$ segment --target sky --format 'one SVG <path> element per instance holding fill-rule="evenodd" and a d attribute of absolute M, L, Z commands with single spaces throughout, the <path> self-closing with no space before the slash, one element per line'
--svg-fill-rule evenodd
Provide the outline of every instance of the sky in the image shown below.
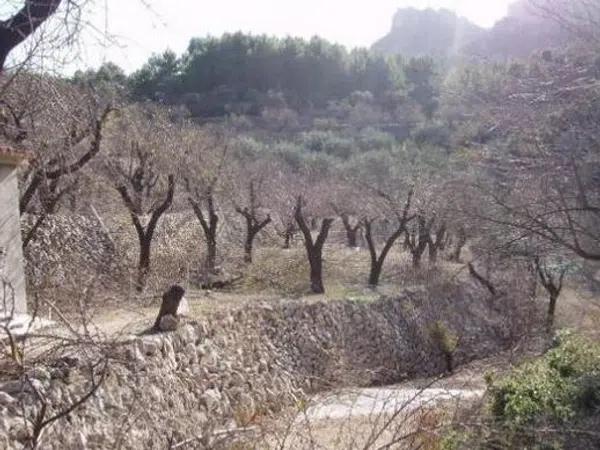
<path fill-rule="evenodd" d="M 308 38 L 317 35 L 348 47 L 369 46 L 389 31 L 393 15 L 398 8 L 409 6 L 418 8 L 443 7 L 453 10 L 481 26 L 489 27 L 506 14 L 508 4 L 513 0 L 96 0 L 94 9 L 89 16 L 91 25 L 88 29 L 79 61 L 73 64 L 74 68 L 95 67 L 106 61 L 115 62 L 129 72 L 138 69 L 152 53 L 159 53 L 168 48 L 178 53 L 184 52 L 191 37 L 211 35 L 218 36 L 226 32 L 240 31 L 281 36 L 293 35 Z"/>

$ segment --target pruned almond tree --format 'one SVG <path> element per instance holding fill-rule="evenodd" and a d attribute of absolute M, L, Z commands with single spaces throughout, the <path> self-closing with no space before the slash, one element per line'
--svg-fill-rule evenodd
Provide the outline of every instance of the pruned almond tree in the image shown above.
<path fill-rule="evenodd" d="M 232 202 L 235 210 L 242 218 L 244 222 L 244 260 L 247 264 L 252 262 L 255 239 L 262 230 L 272 222 L 269 203 L 272 201 L 276 188 L 273 183 L 274 175 L 279 168 L 277 164 L 267 160 L 239 163 L 233 172 L 234 176 L 231 179 L 232 188 L 231 193 Z"/>
<path fill-rule="evenodd" d="M 412 189 L 408 191 L 404 206 L 398 210 L 395 199 L 381 192 L 377 195 L 387 204 L 381 211 L 385 211 L 392 216 L 394 224 L 390 233 L 384 237 L 384 244 L 379 253 L 378 253 L 373 230 L 374 223 L 376 219 L 372 216 L 363 218 L 363 223 L 365 230 L 365 239 L 367 242 L 370 258 L 370 269 L 368 283 L 369 286 L 376 287 L 379 283 L 384 263 L 390 251 L 399 238 L 407 232 L 407 225 L 415 218 L 411 215 L 411 209 L 414 192 Z"/>
<path fill-rule="evenodd" d="M 85 169 L 98 155 L 102 148 L 103 132 L 115 110 L 110 96 L 100 96 L 90 89 L 39 76 L 23 74 L 15 79 L 0 100 L 0 136 L 6 144 L 16 148 L 25 148 L 32 156 L 21 174 L 21 195 L 19 201 L 21 214 L 30 213 L 34 219 L 23 239 L 24 248 L 30 243 L 49 215 L 58 211 L 66 195 L 73 193 Z"/>
<path fill-rule="evenodd" d="M 137 266 L 136 291 L 141 292 L 145 289 L 151 268 L 151 254 L 152 244 L 160 219 L 169 209 L 173 203 L 175 191 L 174 160 L 177 143 L 177 129 L 165 111 L 158 108 L 134 107 L 123 112 L 119 126 L 114 129 L 111 138 L 111 153 L 106 160 L 106 165 L 108 178 L 119 194 L 134 226 L 139 244 L 139 255 Z"/>
<path fill-rule="evenodd" d="M 201 227 L 206 247 L 206 255 L 204 261 L 203 272 L 206 278 L 217 272 L 218 245 L 217 240 L 220 220 L 219 203 L 223 200 L 224 192 L 228 181 L 227 172 L 231 161 L 229 151 L 229 139 L 223 130 L 216 127 L 209 127 L 201 128 L 194 125 L 187 125 L 183 132 L 183 152 L 184 164 L 183 171 L 187 202 L 190 206 Z"/>
<path fill-rule="evenodd" d="M 321 219 L 316 236 L 313 235 L 307 219 L 306 202 L 304 195 L 298 195 L 294 212 L 294 217 L 303 236 L 305 247 L 310 268 L 310 284 L 312 293 L 317 294 L 321 294 L 325 292 L 323 281 L 323 249 L 332 225 L 335 219 L 331 217 L 325 217 Z"/>

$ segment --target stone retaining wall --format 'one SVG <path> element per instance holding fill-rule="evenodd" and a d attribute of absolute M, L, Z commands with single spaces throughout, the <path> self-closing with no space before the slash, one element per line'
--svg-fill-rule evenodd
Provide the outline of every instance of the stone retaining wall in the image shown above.
<path fill-rule="evenodd" d="M 485 300 L 485 293 L 475 287 L 448 286 L 435 296 L 421 289 L 408 290 L 401 297 L 368 303 L 354 302 L 264 304 L 220 315 L 209 320 L 188 322 L 172 333 L 140 337 L 111 349 L 110 374 L 95 396 L 82 407 L 56 423 L 44 433 L 42 449 L 167 448 L 168 443 L 202 436 L 190 448 L 212 447 L 210 436 L 214 430 L 230 426 L 243 426 L 255 419 L 298 403 L 307 393 L 333 386 L 368 385 L 397 382 L 411 376 L 440 374 L 446 369 L 443 356 L 430 337 L 429 326 L 436 321 L 442 321 L 459 336 L 458 362 L 484 357 L 505 348 L 510 334 L 502 304 Z M 49 404 L 49 411 L 59 410 L 85 392 L 87 379 L 83 367 L 84 355 L 59 360 L 32 375 Z M 17 380 L 0 385 L 0 441 L 7 448 L 18 448 L 27 436 L 21 405 L 26 405 L 26 417 L 33 417 L 39 403 L 28 387 Z M 522 318 L 531 311 L 520 311 Z"/>

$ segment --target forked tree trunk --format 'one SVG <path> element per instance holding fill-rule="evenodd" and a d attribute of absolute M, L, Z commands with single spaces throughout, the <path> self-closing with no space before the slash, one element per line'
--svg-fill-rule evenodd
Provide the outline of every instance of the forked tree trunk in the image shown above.
<path fill-rule="evenodd" d="M 541 284 L 543 285 L 549 296 L 549 303 L 546 320 L 546 328 L 547 332 L 551 331 L 554 325 L 555 314 L 557 302 L 563 287 L 564 278 L 567 272 L 566 268 L 561 269 L 558 274 L 558 277 L 542 263 L 538 256 L 534 260 L 535 267 L 537 271 Z"/>
<path fill-rule="evenodd" d="M 316 294 L 321 294 L 325 292 L 323 281 L 322 266 L 322 253 L 323 247 L 334 219 L 329 218 L 323 219 L 317 239 L 313 240 L 310 228 L 306 222 L 302 212 L 302 198 L 299 196 L 295 210 L 295 219 L 303 235 L 305 246 L 310 267 L 310 277 L 311 291 Z"/>
<path fill-rule="evenodd" d="M 463 249 L 467 242 L 467 236 L 464 228 L 460 227 L 457 234 L 457 240 L 451 256 L 451 261 L 456 262 L 461 262 L 461 254 Z"/>
<path fill-rule="evenodd" d="M 428 249 L 429 251 L 429 262 L 436 265 L 439 251 L 443 248 L 445 242 L 446 236 L 446 227 L 445 223 L 442 223 L 437 232 L 434 239 L 429 233 Z"/>
<path fill-rule="evenodd" d="M 396 242 L 406 230 L 407 225 L 414 218 L 408 216 L 411 207 L 414 191 L 412 188 L 408 193 L 406 202 L 402 214 L 397 216 L 398 223 L 396 228 L 393 232 L 387 239 L 381 252 L 378 257 L 373 235 L 372 228 L 373 221 L 368 219 L 363 219 L 363 225 L 365 229 L 365 238 L 369 250 L 370 258 L 370 270 L 368 282 L 370 287 L 376 287 L 379 283 L 384 263 L 391 249 Z"/>
<path fill-rule="evenodd" d="M 244 208 L 235 210 L 244 217 L 246 222 L 246 231 L 244 245 L 244 261 L 247 263 L 252 263 L 253 259 L 253 244 L 255 239 L 259 232 L 271 222 L 271 217 L 267 216 L 263 221 L 259 221 L 253 207 L 250 209 Z"/>
<path fill-rule="evenodd" d="M 371 288 L 377 286 L 379 283 L 384 263 L 389 252 L 395 243 L 405 231 L 405 223 L 402 221 L 392 235 L 388 237 L 380 254 L 378 256 L 373 237 L 372 228 L 372 220 L 365 219 L 363 223 L 365 230 L 365 238 L 369 250 L 370 258 L 370 271 L 368 280 L 368 284 Z"/>
<path fill-rule="evenodd" d="M 342 222 L 345 230 L 347 241 L 347 246 L 350 248 L 354 248 L 358 247 L 358 232 L 361 227 L 360 221 L 353 226 L 348 215 L 346 214 L 341 214 Z"/>
<path fill-rule="evenodd" d="M 139 208 L 132 198 L 126 186 L 120 185 L 117 189 L 130 213 L 130 216 L 137 233 L 140 250 L 138 264 L 138 270 L 136 282 L 136 291 L 141 292 L 145 289 L 151 265 L 151 246 L 155 231 L 159 220 L 172 204 L 175 190 L 175 183 L 173 175 L 168 175 L 168 191 L 165 199 L 159 206 L 152 210 L 150 219 L 146 227 L 143 226 L 140 219 L 141 214 Z"/>
<path fill-rule="evenodd" d="M 416 232 L 411 233 L 407 233 L 407 238 L 405 242 L 412 256 L 413 267 L 416 269 L 420 268 L 421 264 L 421 259 L 427 247 L 430 240 L 429 233 L 430 226 L 422 215 L 418 215 L 417 218 L 418 223 Z"/>
<path fill-rule="evenodd" d="M 213 274 L 216 270 L 217 248 L 217 235 L 219 218 L 216 211 L 213 192 L 211 187 L 206 189 L 203 195 L 196 195 L 197 199 L 190 195 L 188 197 L 188 201 L 192 207 L 195 214 L 202 228 L 205 239 L 207 250 L 204 269 L 206 274 Z M 206 211 L 203 210 L 203 202 L 206 207 Z"/>

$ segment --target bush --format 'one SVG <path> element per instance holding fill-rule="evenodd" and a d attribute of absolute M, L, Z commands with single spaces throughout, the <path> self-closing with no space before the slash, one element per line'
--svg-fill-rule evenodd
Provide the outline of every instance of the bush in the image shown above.
<path fill-rule="evenodd" d="M 566 334 L 559 337 L 559 344 L 540 359 L 523 365 L 505 378 L 489 386 L 492 397 L 492 415 L 509 426 L 520 426 L 545 421 L 563 423 L 568 420 L 584 418 L 599 411 L 600 399 L 600 345 L 578 336 Z"/>
<path fill-rule="evenodd" d="M 302 134 L 300 138 L 302 144 L 306 149 L 308 151 L 314 153 L 323 153 L 345 159 L 346 159 L 352 155 L 354 144 L 351 139 L 339 135 L 330 131 L 310 131 Z"/>
<path fill-rule="evenodd" d="M 455 352 L 457 348 L 458 344 L 458 338 L 455 333 L 450 330 L 444 323 L 440 321 L 436 321 L 430 328 L 429 332 L 431 337 L 433 341 L 440 350 L 445 354 L 451 354 Z"/>
<path fill-rule="evenodd" d="M 471 410 L 464 410 L 444 437 L 442 448 L 455 450 L 486 449 L 517 449 L 546 450 L 555 449 L 572 450 L 600 448 L 600 437 L 597 432 L 600 425 L 600 344 L 569 333 L 564 333 L 557 338 L 556 346 L 543 356 L 520 366 L 496 382 L 490 376 L 486 376 L 490 403 L 484 404 L 484 409 L 478 406 Z M 478 425 L 465 425 L 474 422 Z"/>
<path fill-rule="evenodd" d="M 458 336 L 441 321 L 438 320 L 429 327 L 429 334 L 433 343 L 445 357 L 448 372 L 452 372 L 454 364 L 453 358 L 454 354 L 458 347 L 459 340 Z"/>
<path fill-rule="evenodd" d="M 385 149 L 389 150 L 393 148 L 396 143 L 396 140 L 393 135 L 376 129 L 371 127 L 367 127 L 361 131 L 358 137 L 358 143 L 361 151 L 368 151 Z"/>

